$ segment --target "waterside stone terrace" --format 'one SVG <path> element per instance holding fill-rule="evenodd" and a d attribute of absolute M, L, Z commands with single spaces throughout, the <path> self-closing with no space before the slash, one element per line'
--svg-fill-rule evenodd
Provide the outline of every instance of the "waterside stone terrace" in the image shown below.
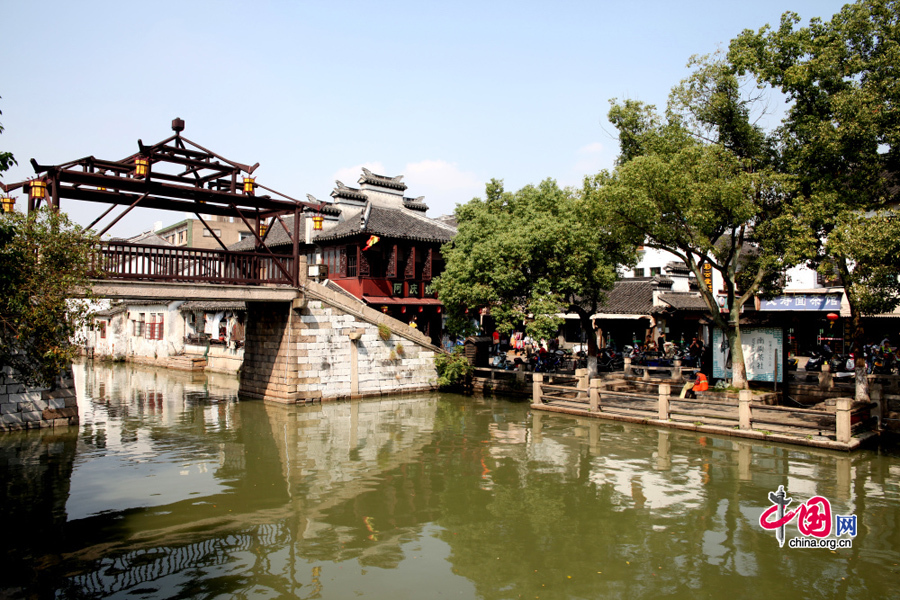
<path fill-rule="evenodd" d="M 77 425 L 78 421 L 77 401 L 71 367 L 58 379 L 54 387 L 30 387 L 18 382 L 12 368 L 7 366 L 0 369 L 0 431 L 8 431 Z"/>

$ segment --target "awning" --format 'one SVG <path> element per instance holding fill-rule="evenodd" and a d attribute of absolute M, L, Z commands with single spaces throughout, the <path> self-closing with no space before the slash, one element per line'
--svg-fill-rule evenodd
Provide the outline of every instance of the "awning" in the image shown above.
<path fill-rule="evenodd" d="M 369 304 L 376 305 L 382 305 L 435 306 L 442 306 L 441 300 L 433 298 L 409 298 L 387 297 L 380 297 L 364 296 L 363 300 Z"/>
<path fill-rule="evenodd" d="M 601 313 L 598 313 L 591 316 L 591 319 L 608 319 L 615 320 L 613 319 L 630 320 L 647 319 L 651 319 L 651 315 L 631 314 Z"/>

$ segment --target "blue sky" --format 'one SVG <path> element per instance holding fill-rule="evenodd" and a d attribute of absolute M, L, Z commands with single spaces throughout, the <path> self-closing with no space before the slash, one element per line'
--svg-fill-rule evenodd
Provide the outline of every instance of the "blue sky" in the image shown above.
<path fill-rule="evenodd" d="M 51 165 L 88 155 L 115 160 L 136 152 L 138 138 L 149 144 L 169 136 L 171 119 L 185 119 L 184 136 L 237 162 L 262 164 L 256 172 L 258 181 L 298 199 L 308 193 L 327 199 L 336 178 L 354 187 L 362 165 L 384 175 L 404 175 L 410 197 L 424 195 L 434 217 L 482 193 L 486 181 L 498 177 L 512 190 L 551 176 L 563 185 L 579 185 L 585 175 L 613 165 L 618 143 L 606 117 L 610 98 L 633 98 L 663 106 L 671 88 L 689 73 L 685 66 L 691 55 L 715 52 L 744 29 L 777 24 L 784 10 L 827 19 L 845 3 L 826 0 L 567 2 L 172 2 L 26 2 L 0 0 L 0 21 L 4 22 L 0 149 L 13 152 L 20 164 L 2 177 L 7 183 L 33 176 L 29 158 Z M 173 224 L 182 214 L 137 209 L 112 231 L 121 237 L 149 230 L 156 219 Z M 85 226 L 106 207 L 64 200 L 63 209 Z"/>

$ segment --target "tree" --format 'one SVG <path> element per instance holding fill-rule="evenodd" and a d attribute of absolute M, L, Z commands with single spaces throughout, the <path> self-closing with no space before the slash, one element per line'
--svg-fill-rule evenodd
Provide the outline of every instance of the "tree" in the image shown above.
<path fill-rule="evenodd" d="M 692 61 L 697 68 L 694 74 L 673 90 L 665 119 L 653 107 L 629 100 L 619 103 L 613 99 L 609 119 L 619 130 L 621 153 L 615 170 L 586 179 L 584 193 L 601 219 L 618 232 L 618 237 L 673 253 L 689 267 L 699 281 L 703 281 L 702 266 L 705 262 L 720 274 L 724 285 L 726 314 L 720 310 L 714 291 L 702 285 L 700 290 L 714 323 L 724 331 L 731 352 L 733 385 L 746 388 L 746 373 L 741 342 L 739 317 L 743 304 L 760 291 L 777 289 L 780 274 L 801 257 L 807 237 L 796 218 L 789 181 L 771 166 L 774 149 L 760 128 L 750 122 L 751 102 L 740 97 L 740 82 L 726 62 L 705 57 Z"/>
<path fill-rule="evenodd" d="M 861 344 L 865 343 L 862 314 L 892 310 L 900 300 L 896 274 L 900 269 L 900 256 L 896 251 L 900 222 L 889 210 L 896 201 L 896 178 L 900 170 L 900 87 L 896 86 L 900 58 L 900 3 L 896 0 L 863 0 L 847 5 L 828 22 L 814 17 L 807 27 L 796 28 L 800 17 L 791 11 L 784 14 L 777 31 L 767 26 L 756 32 L 747 30 L 730 43 L 729 58 L 740 72 L 752 73 L 761 83 L 775 87 L 787 96 L 788 108 L 780 130 L 784 170 L 796 178 L 805 206 L 805 213 L 819 240 L 812 266 L 829 275 L 834 269 L 841 277 L 850 306 L 852 346 L 856 356 L 856 399 L 868 399 L 868 386 Z"/>
<path fill-rule="evenodd" d="M 611 288 L 616 278 L 616 264 L 634 262 L 635 246 L 618 243 L 599 222 L 590 220 L 584 201 L 573 191 L 559 188 L 555 181 L 548 179 L 536 186 L 529 185 L 516 192 L 505 192 L 502 181 L 492 180 L 486 186 L 485 200 L 478 198 L 456 208 L 458 232 L 453 241 L 441 249 L 447 265 L 436 284 L 439 295 L 448 310 L 448 325 L 454 333 L 467 333 L 468 310 L 487 307 L 501 332 L 510 332 L 524 323 L 526 332 L 535 337 L 554 337 L 562 320 L 557 314 L 571 311 L 578 314 L 592 357 L 598 352 L 590 318 L 597 308 L 605 290 Z"/>
<path fill-rule="evenodd" d="M 64 367 L 68 367 L 78 350 L 72 341 L 76 331 L 89 322 L 90 312 L 88 302 L 70 300 L 76 290 L 90 290 L 89 274 L 92 239 L 78 226 L 73 226 L 65 215 L 48 209 L 41 209 L 30 214 L 6 213 L 0 217 L 0 289 L 5 290 L 0 297 L 0 365 L 14 367 L 21 381 L 31 385 L 49 385 Z"/>

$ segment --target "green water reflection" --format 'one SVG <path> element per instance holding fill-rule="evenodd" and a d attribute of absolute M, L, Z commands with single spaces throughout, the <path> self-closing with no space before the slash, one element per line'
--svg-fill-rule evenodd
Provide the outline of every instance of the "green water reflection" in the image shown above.
<path fill-rule="evenodd" d="M 900 457 L 871 450 L 848 455 L 531 412 L 525 403 L 437 394 L 291 407 L 236 399 L 237 380 L 118 365 L 76 367 L 82 423 L 78 431 L 13 434 L 0 438 L 5 569 L 0 597 L 119 598 L 723 598 L 896 598 L 900 556 Z M 830 499 L 835 513 L 858 515 L 859 530 L 852 549 L 780 549 L 773 534 L 758 527 L 759 514 L 770 505 L 766 495 L 782 484 L 799 503 L 817 494 Z M 786 537 L 799 535 L 791 523 Z"/>

